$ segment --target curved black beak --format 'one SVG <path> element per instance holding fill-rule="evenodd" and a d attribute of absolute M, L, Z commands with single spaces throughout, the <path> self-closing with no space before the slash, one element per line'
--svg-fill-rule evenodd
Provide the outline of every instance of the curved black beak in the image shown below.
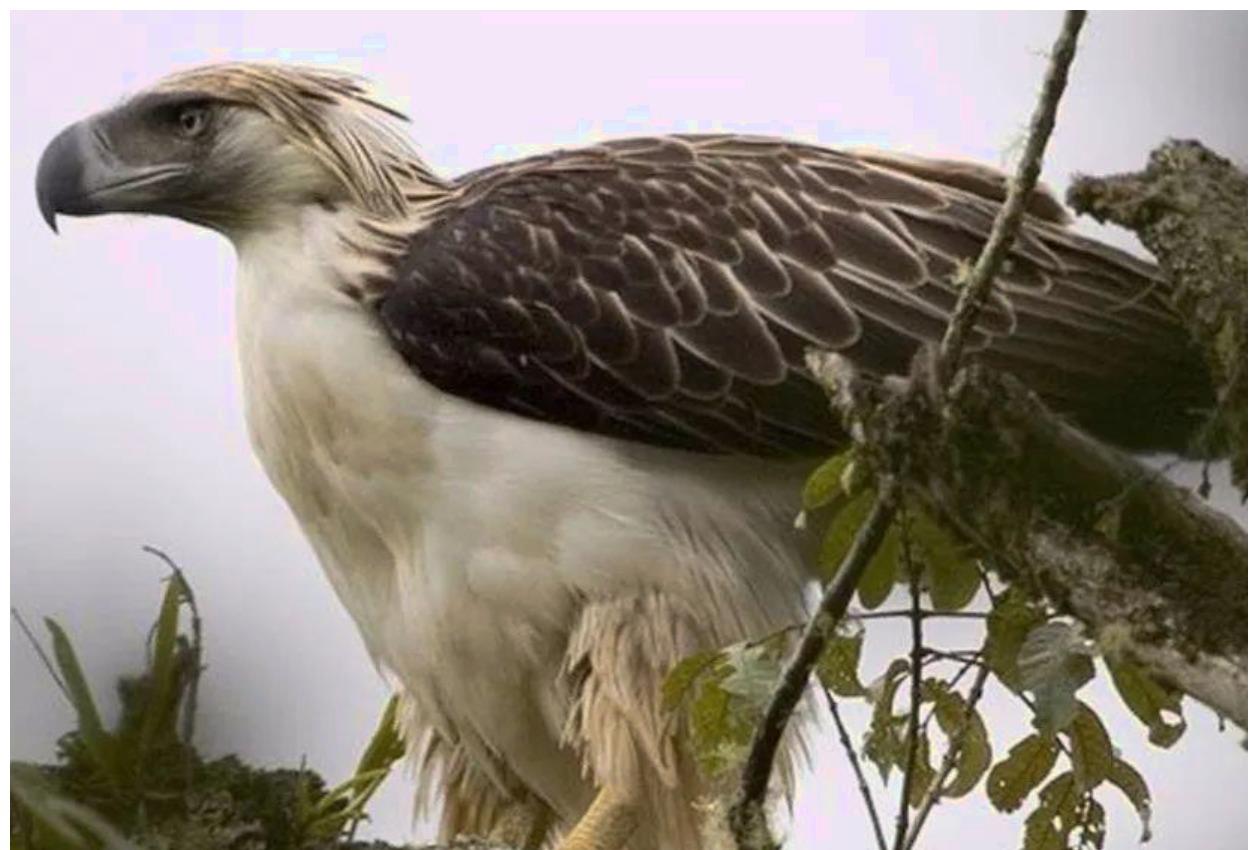
<path fill-rule="evenodd" d="M 157 186 L 188 171 L 187 166 L 170 164 L 134 166 L 123 162 L 114 154 L 97 118 L 90 118 L 67 127 L 52 140 L 42 155 L 37 169 L 36 192 L 40 212 L 52 230 L 57 231 L 56 214 L 84 216 L 116 212 L 145 212 L 160 198 Z"/>
<path fill-rule="evenodd" d="M 66 128 L 54 138 L 42 154 L 37 170 L 36 191 L 39 208 L 42 216 L 52 230 L 57 232 L 56 217 L 57 212 L 69 212 L 74 201 L 85 194 L 83 178 L 86 142 L 86 132 L 84 124 L 80 122 Z"/>

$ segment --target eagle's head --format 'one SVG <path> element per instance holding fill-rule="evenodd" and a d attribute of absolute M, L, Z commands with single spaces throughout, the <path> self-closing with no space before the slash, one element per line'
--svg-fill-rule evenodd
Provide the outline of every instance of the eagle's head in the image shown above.
<path fill-rule="evenodd" d="M 394 124 L 405 117 L 368 96 L 359 78 L 336 71 L 268 64 L 221 64 L 176 73 L 114 108 L 67 127 L 47 147 L 37 169 L 37 196 L 42 215 L 54 229 L 56 214 L 87 215 L 122 212 L 168 215 L 204 225 L 233 236 L 265 225 L 283 212 L 313 204 L 328 207 L 354 203 L 364 214 L 385 219 L 404 216 L 417 198 L 441 189 L 443 183 L 424 167 Z"/>

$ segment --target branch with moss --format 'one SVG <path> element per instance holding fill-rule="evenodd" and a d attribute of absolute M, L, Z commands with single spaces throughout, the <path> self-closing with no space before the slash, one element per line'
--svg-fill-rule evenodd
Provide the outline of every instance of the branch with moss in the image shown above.
<path fill-rule="evenodd" d="M 781 676 L 753 737 L 736 796 L 728 811 L 727 823 L 739 850 L 757 850 L 775 845 L 767 827 L 764 805 L 777 750 L 790 718 L 836 626 L 845 615 L 865 571 L 881 546 L 899 505 L 901 471 L 894 460 L 882 467 L 878 496 L 833 579 L 827 585 L 817 612 L 811 617 Z M 1054 44 L 1032 118 L 1028 140 L 992 230 L 973 270 L 962 283 L 962 291 L 945 332 L 938 368 L 948 379 L 960 362 L 967 337 L 989 295 L 995 277 L 1018 230 L 1024 210 L 1037 183 L 1046 146 L 1054 128 L 1058 105 L 1065 89 L 1080 30 L 1087 16 L 1084 12 L 1072 11 L 1065 13 L 1061 30 Z M 837 409 L 856 442 L 863 442 L 861 419 Z M 903 841 L 908 817 L 902 810 L 897 831 L 897 845 Z"/>
<path fill-rule="evenodd" d="M 1246 485 L 1247 433 L 1247 174 L 1196 141 L 1170 140 L 1151 153 L 1147 167 L 1141 172 L 1103 177 L 1076 177 L 1066 197 L 1074 211 L 1132 230 L 1156 258 L 1173 285 L 1173 300 L 1190 333 L 1208 358 L 1217 397 L 1217 428 L 1205 438 L 1223 449 L 1231 459 L 1233 478 L 1243 489 Z"/>
<path fill-rule="evenodd" d="M 826 387 L 841 415 L 852 423 L 875 467 L 894 463 L 907 487 L 992 563 L 1001 579 L 1084 623 L 1106 653 L 1140 664 L 1153 678 L 1197 699 L 1243 727 L 1247 721 L 1247 538 L 1236 522 L 1123 453 L 1097 441 L 1066 424 L 1012 378 L 973 366 L 963 368 L 944 398 L 924 361 L 910 385 L 871 384 L 848 368 L 841 356 L 817 353 L 809 360 L 815 376 Z"/>

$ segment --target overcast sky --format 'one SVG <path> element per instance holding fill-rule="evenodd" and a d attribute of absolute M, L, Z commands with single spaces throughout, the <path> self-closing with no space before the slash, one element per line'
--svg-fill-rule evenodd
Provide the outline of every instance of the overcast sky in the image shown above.
<path fill-rule="evenodd" d="M 33 197 L 34 167 L 44 144 L 64 126 L 181 67 L 213 60 L 259 58 L 327 62 L 364 72 L 413 117 L 412 135 L 435 169 L 448 175 L 545 149 L 616 136 L 678 131 L 751 130 L 836 145 L 856 143 L 1005 164 L 1029 114 L 1058 15 L 574 14 L 262 15 L 256 14 L 16 14 L 12 20 L 12 446 L 12 602 L 32 620 L 53 614 L 70 630 L 99 692 L 140 663 L 144 630 L 156 609 L 162 567 L 138 549 L 145 542 L 164 548 L 187 569 L 206 619 L 209 669 L 200 696 L 199 741 L 210 754 L 236 752 L 258 764 L 295 766 L 303 756 L 333 782 L 348 776 L 386 692 L 290 516 L 250 454 L 243 426 L 232 338 L 233 253 L 225 241 L 206 231 L 159 219 L 64 220 L 58 239 L 40 221 Z M 1046 162 L 1045 179 L 1060 191 L 1072 174 L 1139 169 L 1150 148 L 1168 136 L 1195 137 L 1243 164 L 1247 151 L 1245 14 L 1115 14 L 1098 14 L 1088 23 Z M 1243 846 L 1247 765 L 1234 730 L 1219 734 L 1213 716 L 1193 708 L 1187 738 L 1173 752 L 1152 751 L 1105 687 L 1092 686 L 1087 694 L 1109 722 L 1116 743 L 1147 775 L 1154 791 L 1154 848 Z M 816 775 L 802 783 L 792 848 L 873 846 L 847 769 L 824 727 L 816 741 Z M 47 759 L 72 716 L 16 630 L 11 632 L 13 757 Z M 995 814 L 981 796 L 941 808 L 928 828 L 927 846 L 1017 846 L 1021 817 Z M 397 777 L 373 806 L 374 831 L 393 840 L 408 835 L 409 789 Z M 1106 796 L 1113 849 L 1135 846 L 1139 824 L 1118 796 Z M 1019 705 L 994 700 L 990 709 L 1002 752 L 1027 721 Z M 886 632 L 875 641 L 885 649 L 903 645 L 904 635 Z M 1241 516 L 1235 494 L 1221 489 L 1220 503 Z"/>

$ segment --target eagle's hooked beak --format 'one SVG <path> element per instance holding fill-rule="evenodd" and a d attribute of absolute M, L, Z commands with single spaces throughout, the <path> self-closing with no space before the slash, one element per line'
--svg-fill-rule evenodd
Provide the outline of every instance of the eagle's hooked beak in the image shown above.
<path fill-rule="evenodd" d="M 114 153 L 98 118 L 94 117 L 71 125 L 56 136 L 42 154 L 37 170 L 36 191 L 39 208 L 44 219 L 53 231 L 57 232 L 56 217 L 58 213 L 79 216 L 95 215 L 114 212 L 145 212 L 159 196 L 159 186 L 169 180 L 186 173 L 189 167 L 181 164 L 130 165 L 121 161 Z"/>

